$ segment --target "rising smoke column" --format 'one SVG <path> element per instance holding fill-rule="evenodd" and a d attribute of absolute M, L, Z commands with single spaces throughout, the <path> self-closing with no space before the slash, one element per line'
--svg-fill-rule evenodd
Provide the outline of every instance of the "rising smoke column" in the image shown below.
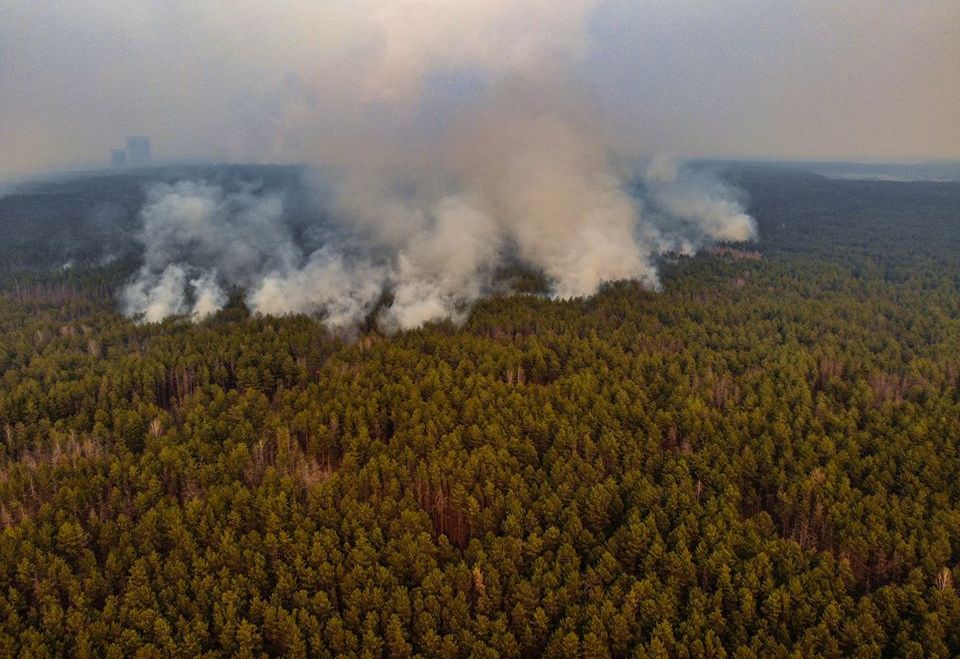
<path fill-rule="evenodd" d="M 636 229 L 641 220 L 635 199 L 629 195 L 609 149 L 582 110 L 575 110 L 578 99 L 554 80 L 548 88 L 528 80 L 512 81 L 481 109 L 470 115 L 459 141 L 457 167 L 462 178 L 474 185 L 494 216 L 506 241 L 515 246 L 519 260 L 545 273 L 555 295 L 565 297 L 592 295 L 603 281 L 636 278 L 650 285 L 657 279 L 649 248 L 639 237 Z M 557 112 L 557 107 L 567 107 L 566 112 Z"/>
<path fill-rule="evenodd" d="M 299 250 L 294 244 L 282 219 L 283 199 L 275 193 L 264 193 L 251 186 L 234 192 L 226 192 L 219 186 L 199 181 L 182 181 L 174 184 L 156 184 L 147 189 L 147 200 L 140 214 L 142 225 L 135 239 L 144 246 L 144 264 L 121 294 L 124 313 L 153 323 L 168 316 L 188 313 L 198 321 L 221 308 L 228 298 L 220 283 L 245 287 L 255 284 L 265 269 L 276 268 L 291 269 L 299 258 Z"/>
<path fill-rule="evenodd" d="M 647 187 L 647 197 L 651 206 L 662 213 L 673 225 L 670 232 L 679 235 L 687 233 L 687 239 L 695 246 L 717 241 L 728 242 L 743 242 L 752 240 L 758 235 L 755 220 L 745 212 L 742 201 L 736 191 L 708 171 L 693 171 L 679 163 L 674 155 L 662 154 L 653 159 L 647 166 L 644 176 L 644 181 Z"/>
<path fill-rule="evenodd" d="M 544 0 L 377 0 L 357 2 L 349 20 L 357 45 L 356 78 L 331 78 L 325 64 L 284 75 L 280 93 L 272 95 L 266 120 L 258 122 L 252 141 L 332 172 L 333 194 L 322 199 L 335 226 L 317 251 L 303 254 L 283 222 L 283 198 L 253 188 L 231 191 L 193 181 L 153 188 L 143 211 L 145 264 L 124 294 L 125 312 L 149 320 L 186 312 L 199 320 L 223 304 L 225 287 L 240 286 L 252 311 L 266 314 L 311 313 L 333 327 L 350 327 L 379 307 L 378 323 L 387 331 L 415 327 L 434 319 L 462 320 L 473 302 L 494 288 L 493 276 L 511 258 L 544 273 L 556 297 L 589 296 L 605 281 L 633 279 L 657 288 L 656 255 L 664 251 L 692 252 L 709 242 L 749 240 L 756 230 L 736 196 L 718 181 L 658 159 L 645 172 L 643 200 L 628 192 L 631 174 L 623 167 L 578 67 L 590 45 L 590 22 L 598 0 L 555 3 Z"/>
<path fill-rule="evenodd" d="M 544 273 L 556 297 L 591 296 L 605 280 L 635 279 L 652 288 L 659 287 L 654 258 L 664 252 L 692 253 L 707 243 L 753 239 L 756 227 L 731 189 L 712 175 L 687 169 L 673 160 L 655 159 L 644 173 L 645 194 L 640 198 L 628 194 L 607 153 L 562 122 L 513 116 L 511 125 L 501 124 L 500 139 L 477 144 L 465 142 L 458 172 L 472 187 L 433 196 L 426 192 L 377 192 L 366 212 L 379 213 L 390 222 L 360 221 L 362 240 L 351 239 L 340 224 L 327 229 L 322 248 L 304 255 L 285 219 L 281 195 L 247 186 L 232 192 L 203 182 L 189 181 L 151 186 L 141 217 L 144 225 L 137 237 L 144 246 L 144 265 L 123 292 L 124 312 L 150 323 L 181 314 L 200 321 L 226 304 L 226 287 L 244 288 L 248 306 L 256 313 L 279 315 L 303 312 L 320 317 L 330 328 L 351 328 L 364 320 L 389 292 L 392 302 L 380 309 L 379 324 L 386 331 L 412 328 L 444 317 L 459 323 L 476 300 L 495 288 L 495 272 L 515 260 Z M 342 223 L 359 216 L 347 214 Z"/>

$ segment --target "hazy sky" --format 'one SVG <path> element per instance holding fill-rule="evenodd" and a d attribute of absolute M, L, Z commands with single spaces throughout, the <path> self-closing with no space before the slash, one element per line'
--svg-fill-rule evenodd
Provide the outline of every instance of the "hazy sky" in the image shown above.
<path fill-rule="evenodd" d="M 689 0 L 682 2 L 631 0 L 186 0 L 0 0 L 0 179 L 64 165 L 107 161 L 109 147 L 121 145 L 126 134 L 150 134 L 158 157 L 210 157 L 236 160 L 336 162 L 359 145 L 392 144 L 400 154 L 410 135 L 440 131 L 485 88 L 550 69 L 568 91 L 548 100 L 590 108 L 609 142 L 626 154 L 672 151 L 691 156 L 890 158 L 960 158 L 960 3 L 955 0 Z"/>

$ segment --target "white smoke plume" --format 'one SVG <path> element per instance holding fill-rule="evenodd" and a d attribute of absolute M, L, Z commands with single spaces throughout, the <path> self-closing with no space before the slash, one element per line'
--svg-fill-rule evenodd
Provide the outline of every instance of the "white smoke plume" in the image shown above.
<path fill-rule="evenodd" d="M 281 315 L 295 313 L 322 315 L 326 323 L 333 328 L 348 327 L 360 322 L 371 311 L 382 292 L 387 278 L 386 270 L 365 259 L 353 260 L 347 257 L 338 249 L 327 246 L 315 251 L 303 267 L 292 271 L 276 271 L 268 273 L 248 295 L 247 302 L 254 311 L 266 314 Z"/>
<path fill-rule="evenodd" d="M 730 188 L 717 178 L 706 172 L 693 172 L 679 164 L 674 156 L 660 155 L 652 160 L 648 166 L 644 177 L 651 205 L 671 218 L 675 218 L 686 224 L 686 229 L 694 234 L 687 237 L 695 244 L 712 241 L 743 242 L 755 239 L 757 232 L 755 220 L 744 211 L 742 202 Z"/>
<path fill-rule="evenodd" d="M 382 193 L 369 200 L 391 222 L 360 221 L 362 241 L 348 239 L 336 225 L 325 233 L 325 245 L 305 255 L 285 221 L 281 196 L 249 187 L 231 193 L 216 185 L 190 181 L 152 186 L 141 214 L 143 227 L 138 236 L 144 247 L 144 265 L 123 292 L 124 313 L 152 323 L 177 314 L 201 320 L 223 307 L 228 298 L 224 288 L 241 287 L 252 312 L 277 315 L 303 313 L 319 316 L 332 328 L 349 328 L 363 321 L 388 292 L 392 302 L 381 308 L 378 322 L 385 331 L 412 328 L 437 319 L 463 320 L 472 303 L 494 288 L 498 269 L 515 261 L 543 272 L 557 297 L 590 296 L 605 281 L 633 278 L 655 289 L 659 285 L 654 257 L 668 251 L 690 253 L 711 242 L 751 240 L 756 227 L 729 188 L 707 174 L 693 173 L 673 162 L 653 161 L 643 178 L 647 192 L 641 199 L 630 195 L 604 152 L 564 124 L 545 121 L 504 131 L 503 142 L 472 146 L 460 167 L 472 188 L 434 197 L 424 193 Z"/>
<path fill-rule="evenodd" d="M 257 281 L 264 270 L 273 267 L 291 268 L 298 258 L 298 251 L 289 237 L 282 219 L 283 202 L 276 194 L 260 194 L 252 187 L 226 194 L 220 187 L 201 182 L 183 181 L 175 184 L 156 184 L 147 191 L 147 201 L 140 214 L 142 225 L 136 239 L 144 245 L 144 262 L 135 279 L 122 290 L 124 313 L 152 322 L 188 311 L 193 318 L 199 320 L 222 308 L 228 297 L 218 282 L 222 280 L 238 286 L 249 286 Z"/>
<path fill-rule="evenodd" d="M 263 104 L 265 113 L 249 137 L 259 150 L 314 164 L 333 174 L 335 197 L 323 199 L 331 223 L 319 250 L 306 254 L 286 227 L 282 196 L 252 187 L 231 191 L 196 181 L 154 187 L 142 212 L 145 264 L 123 295 L 125 312 L 149 321 L 177 313 L 201 319 L 225 304 L 227 288 L 241 288 L 252 311 L 265 314 L 310 313 L 334 327 L 354 326 L 379 307 L 378 324 L 386 331 L 416 327 L 434 319 L 462 320 L 473 302 L 494 288 L 496 271 L 515 261 L 542 272 L 557 297 L 589 296 L 608 280 L 633 279 L 657 288 L 656 254 L 666 251 L 692 252 L 708 242 L 750 240 L 756 229 L 737 197 L 718 181 L 657 158 L 646 171 L 639 200 L 612 140 L 604 132 L 603 110 L 592 105 L 578 65 L 590 44 L 590 20 L 600 0 L 572 0 L 563 4 L 541 0 L 365 0 L 335 22 L 351 37 L 358 55 L 338 51 L 314 67 L 304 66 Z M 357 77 L 342 76 L 343 69 L 358 71 Z"/>
<path fill-rule="evenodd" d="M 159 273 L 142 270 L 136 281 L 125 287 L 122 293 L 125 313 L 132 316 L 140 317 L 147 322 L 159 322 L 167 317 L 183 314 L 188 306 L 185 293 L 186 275 L 184 268 L 172 263 Z"/>
<path fill-rule="evenodd" d="M 201 320 L 220 310 L 227 303 L 227 295 L 219 285 L 214 272 L 206 271 L 189 282 L 193 292 L 193 304 L 190 316 L 196 320 Z"/>
<path fill-rule="evenodd" d="M 282 220 L 283 200 L 276 192 L 259 194 L 254 184 L 233 192 L 226 192 L 219 186 L 202 182 L 183 181 L 173 184 L 157 184 L 148 189 L 146 205 L 141 212 L 143 224 L 137 239 L 146 247 L 144 270 L 155 271 L 182 260 L 195 265 L 213 264 L 226 280 L 241 285 L 246 285 L 267 267 L 290 267 L 300 257 Z"/>

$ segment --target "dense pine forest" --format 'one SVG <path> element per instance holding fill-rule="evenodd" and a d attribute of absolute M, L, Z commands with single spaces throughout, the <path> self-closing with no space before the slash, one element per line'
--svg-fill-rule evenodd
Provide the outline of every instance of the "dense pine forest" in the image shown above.
<path fill-rule="evenodd" d="M 837 180 L 783 168 L 738 166 L 726 174 L 746 192 L 760 231 L 757 243 L 662 258 L 660 292 L 617 281 L 589 299 L 557 300 L 529 293 L 493 295 L 474 307 L 462 327 L 446 322 L 388 336 L 369 323 L 354 334 L 332 333 L 315 318 L 252 316 L 237 290 L 225 309 L 203 322 L 134 323 L 119 314 L 117 293 L 138 265 L 132 233 L 147 177 L 218 177 L 220 170 L 93 176 L 22 187 L 0 200 L 0 655 L 104 657 L 228 656 L 497 657 L 951 657 L 960 652 L 960 183 Z M 292 168 L 262 168 L 250 175 L 281 182 L 299 176 Z M 520 273 L 520 288 L 537 291 L 537 273 Z"/>

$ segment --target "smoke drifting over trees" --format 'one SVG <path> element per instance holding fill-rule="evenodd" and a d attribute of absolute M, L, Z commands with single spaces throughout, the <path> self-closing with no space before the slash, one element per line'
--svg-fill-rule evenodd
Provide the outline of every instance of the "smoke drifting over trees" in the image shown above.
<path fill-rule="evenodd" d="M 291 78 L 271 106 L 270 121 L 261 122 L 259 138 L 326 171 L 334 192 L 322 199 L 333 222 L 317 251 L 306 252 L 284 224 L 282 198 L 252 190 L 226 190 L 196 181 L 154 188 L 142 213 L 146 264 L 123 295 L 126 312 L 150 320 L 187 312 L 200 319 L 226 301 L 225 287 L 241 287 L 252 310 L 265 313 L 315 313 L 334 326 L 350 326 L 367 316 L 388 292 L 392 301 L 381 309 L 377 320 L 385 330 L 408 328 L 439 318 L 460 319 L 471 303 L 491 288 L 496 271 L 512 261 L 543 273 L 556 296 L 590 296 L 605 280 L 634 279 L 657 287 L 654 255 L 665 250 L 692 251 L 706 242 L 750 240 L 755 226 L 733 194 L 719 182 L 657 160 L 646 175 L 642 199 L 629 191 L 630 177 L 593 103 L 581 67 L 595 1 L 581 0 L 572 3 L 506 2 L 362 3 L 353 19 L 358 44 L 376 43 L 357 57 L 358 80 L 347 82 L 316 70 L 312 79 Z"/>
<path fill-rule="evenodd" d="M 605 280 L 636 279 L 651 287 L 658 286 L 655 255 L 668 251 L 690 253 L 711 242 L 750 240 L 756 228 L 731 189 L 709 175 L 658 161 L 648 168 L 642 198 L 627 193 L 624 181 L 592 146 L 558 124 L 530 128 L 531 147 L 513 150 L 502 171 L 476 169 L 474 189 L 431 196 L 421 191 L 399 191 L 366 199 L 368 216 L 344 211 L 314 229 L 318 235 L 304 244 L 285 214 L 282 193 L 248 186 L 235 190 L 199 181 L 152 184 L 140 216 L 143 225 L 136 237 L 144 248 L 144 264 L 122 294 L 124 313 L 152 323 L 177 314 L 200 320 L 225 306 L 230 288 L 242 288 L 251 311 L 267 314 L 308 313 L 322 316 L 330 327 L 347 328 L 362 322 L 389 293 L 390 302 L 379 310 L 377 321 L 384 330 L 406 329 L 446 317 L 459 322 L 473 302 L 496 287 L 495 276 L 502 268 L 517 264 L 543 272 L 554 295 L 565 297 L 592 295 Z M 553 149 L 540 152 L 539 132 L 547 133 Z M 321 246 L 309 252 L 311 241 Z"/>

